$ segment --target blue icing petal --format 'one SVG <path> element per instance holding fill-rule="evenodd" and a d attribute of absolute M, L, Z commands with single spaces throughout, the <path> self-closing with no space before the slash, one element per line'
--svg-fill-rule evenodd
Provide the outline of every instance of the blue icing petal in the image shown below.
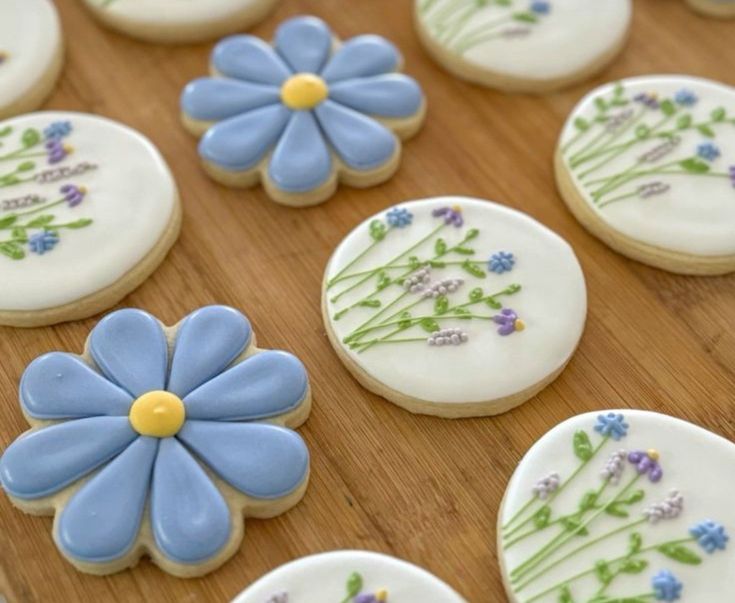
<path fill-rule="evenodd" d="M 394 45 L 384 38 L 376 35 L 361 35 L 348 40 L 343 46 L 336 51 L 327 64 L 321 75 L 329 83 L 345 79 L 366 77 L 388 73 L 397 69 L 401 61 L 400 54 Z"/>
<path fill-rule="evenodd" d="M 333 100 L 360 112 L 381 117 L 400 118 L 409 117 L 415 115 L 421 107 L 423 95 L 421 89 L 415 80 L 402 74 L 388 74 L 369 78 L 348 80 L 339 82 L 330 86 L 329 97 Z"/>
<path fill-rule="evenodd" d="M 329 141 L 345 164 L 356 170 L 371 170 L 379 167 L 391 159 L 396 150 L 396 140 L 394 135 L 385 127 L 373 119 L 346 107 L 328 100 L 316 107 L 315 112 L 321 126 Z"/>
<path fill-rule="evenodd" d="M 221 78 L 199 78 L 189 83 L 185 88 L 182 94 L 180 103 L 183 111 L 188 117 L 198 120 L 211 121 L 217 121 L 235 116 L 260 107 L 280 102 L 280 89 L 274 86 L 253 83 L 231 79 Z"/>
<path fill-rule="evenodd" d="M 182 440 L 211 467 L 216 474 L 238 490 L 251 497 L 262 499 L 280 498 L 293 492 L 306 478 L 309 465 L 308 449 L 300 436 L 292 430 L 273 425 L 256 423 L 221 423 L 206 421 L 188 421 L 177 436 Z"/>
<path fill-rule="evenodd" d="M 195 390 L 184 399 L 187 419 L 226 420 L 255 420 L 283 414 L 297 407 L 304 399 L 308 385 L 307 373 L 302 363 L 292 354 L 279 351 L 264 351 L 246 359 Z"/>
<path fill-rule="evenodd" d="M 278 188 L 284 191 L 298 193 L 311 191 L 326 182 L 332 174 L 332 161 L 330 152 L 312 112 L 308 111 L 296 111 L 293 115 L 271 158 L 269 168 L 269 176 Z"/>
<path fill-rule="evenodd" d="M 29 364 L 22 376 L 20 384 L 21 405 L 25 413 L 36 419 L 64 419 L 103 415 L 111 415 L 126 416 L 133 401 L 131 395 L 109 381 L 92 369 L 79 357 L 71 354 L 56 352 L 52 352 L 39 357 Z"/>
<path fill-rule="evenodd" d="M 315 17 L 297 17 L 287 21 L 280 25 L 276 32 L 274 45 L 277 51 L 295 72 L 302 72 L 319 73 L 325 64 L 330 54 L 333 42 L 332 34 L 328 26 L 322 20 Z"/>
<path fill-rule="evenodd" d="M 224 306 L 207 306 L 192 312 L 180 325 L 177 332 L 169 381 L 167 389 L 182 398 L 195 389 L 220 373 L 245 349 L 251 340 L 252 332 L 251 325 L 245 316 L 235 309 Z"/>
<path fill-rule="evenodd" d="M 117 455 L 139 436 L 131 427 L 127 417 L 93 417 L 65 422 L 29 432 L 16 440 L 8 447 L 0 460 L 0 481 L 5 489 L 13 496 L 24 499 L 41 498 L 57 492 Z"/>
<path fill-rule="evenodd" d="M 89 350 L 92 357 L 101 370 L 110 380 L 119 385 L 136 398 L 149 391 L 165 389 L 168 360 L 168 344 L 162 328 L 158 320 L 146 312 L 136 309 L 124 309 L 109 314 L 98 323 L 92 331 L 89 340 Z"/>
<path fill-rule="evenodd" d="M 140 437 L 86 483 L 72 497 L 63 510 L 58 520 L 57 542 L 61 549 L 71 556 L 84 562 L 103 563 L 118 559 L 127 553 L 137 537 L 146 502 L 155 457 L 158 446 L 158 438 Z"/>
<path fill-rule="evenodd" d="M 263 107 L 223 121 L 211 127 L 200 141 L 199 152 L 203 159 L 228 170 L 237 171 L 247 170 L 255 166 L 275 144 L 283 132 L 291 114 L 290 110 L 281 104 Z"/>
<path fill-rule="evenodd" d="M 226 501 L 201 467 L 175 438 L 161 439 L 154 468 L 151 495 L 151 523 L 156 544 L 165 556 L 180 563 L 199 563 L 216 555 L 226 544 L 230 535 L 230 513 Z"/>
<path fill-rule="evenodd" d="M 236 35 L 225 38 L 216 45 L 212 53 L 211 63 L 215 70 L 222 75 L 251 82 L 279 86 L 291 75 L 289 68 L 277 54 L 270 45 L 256 37 L 247 35 Z"/>

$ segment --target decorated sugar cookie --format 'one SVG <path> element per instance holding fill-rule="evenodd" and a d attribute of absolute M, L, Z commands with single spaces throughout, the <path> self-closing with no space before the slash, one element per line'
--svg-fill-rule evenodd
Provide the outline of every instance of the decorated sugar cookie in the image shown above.
<path fill-rule="evenodd" d="M 710 16 L 722 18 L 731 18 L 735 17 L 735 0 L 687 0 L 688 4 L 700 13 Z"/>
<path fill-rule="evenodd" d="M 329 339 L 344 364 L 366 388 L 411 411 L 446 417 L 489 415 L 504 412 L 535 395 L 562 371 L 575 349 L 583 331 L 586 314 L 586 292 L 583 274 L 573 251 L 564 240 L 525 214 L 491 202 L 461 197 L 443 197 L 405 203 L 371 217 L 352 231 L 336 249 L 326 269 L 321 307 Z"/>
<path fill-rule="evenodd" d="M 735 569 L 735 549 L 729 541 L 735 527 L 732 505 L 735 483 L 727 478 L 735 465 L 735 444 L 690 423 L 664 415 L 644 411 L 618 410 L 579 415 L 560 424 L 540 439 L 523 458 L 506 491 L 498 522 L 498 546 L 502 573 L 511 603 L 646 603 L 656 601 L 728 603 L 732 600 L 732 586 L 727 579 Z"/>
<path fill-rule="evenodd" d="M 735 89 L 715 82 L 680 76 L 650 76 L 630 79 L 601 87 L 584 98 L 572 112 L 561 134 L 556 157 L 556 172 L 559 189 L 567 205 L 585 227 L 617 251 L 639 261 L 674 272 L 690 274 L 720 274 L 735 270 Z"/>
<path fill-rule="evenodd" d="M 50 94 L 61 70 L 63 62 L 63 42 L 59 19 L 52 0 L 3 0 L 0 4 L 0 119 L 37 109 Z"/>
<path fill-rule="evenodd" d="M 198 576 L 216 568 L 237 552 L 243 536 L 243 516 L 265 518 L 285 512 L 302 498 L 308 481 L 309 457 L 305 443 L 293 429 L 305 421 L 310 411 L 310 390 L 304 365 L 287 352 L 258 350 L 249 320 L 238 311 L 223 305 L 197 309 L 174 327 L 166 327 L 143 310 L 127 309 L 108 314 L 91 332 L 83 356 L 56 351 L 39 357 L 28 366 L 20 382 L 21 409 L 33 428 L 6 448 L 0 461 L 0 482 L 13 503 L 27 513 L 55 515 L 53 535 L 59 551 L 82 572 L 108 574 L 134 565 L 145 555 L 165 571 L 180 576 Z"/>
<path fill-rule="evenodd" d="M 202 41 L 216 38 L 223 35 L 244 30 L 262 20 L 278 4 L 280 0 L 84 0 L 85 4 L 98 20 L 113 29 L 144 41 L 164 43 L 182 43 Z"/>
<path fill-rule="evenodd" d="M 19 326 L 36 326 L 87 317 L 113 305 L 135 288 L 156 269 L 178 236 L 181 213 L 176 185 L 165 162 L 156 148 L 143 136 L 123 125 L 104 118 L 78 113 L 47 112 L 31 114 L 0 123 L 0 269 L 3 285 L 0 289 L 0 324 Z"/>
<path fill-rule="evenodd" d="M 617 55 L 624 45 L 631 19 L 632 7 L 630 0 L 479 0 L 415 0 L 415 18 L 419 35 L 429 53 L 446 69 L 459 77 L 490 87 L 513 92 L 545 92 L 555 90 L 584 79 L 601 70 Z"/>
<path fill-rule="evenodd" d="M 268 195 L 284 205 L 303 206 L 322 202 L 334 193 L 339 182 L 358 187 L 367 187 L 388 179 L 398 167 L 402 140 L 414 134 L 422 123 L 426 105 L 420 86 L 411 78 L 397 72 L 403 62 L 397 49 L 383 37 L 362 34 L 340 44 L 326 23 L 314 17 L 297 17 L 280 24 L 272 47 L 254 36 L 232 36 L 217 44 L 212 55 L 212 77 L 196 79 L 185 88 L 181 100 L 184 124 L 193 134 L 203 135 L 198 148 L 206 171 L 218 181 L 231 186 L 251 186 L 261 181 Z"/>
<path fill-rule="evenodd" d="M 233 600 L 234 603 L 341 603 L 465 603 L 464 599 L 441 580 L 424 570 L 407 562 L 382 554 L 365 551 L 342 550 L 314 555 L 298 559 L 280 567 L 258 580 Z"/>

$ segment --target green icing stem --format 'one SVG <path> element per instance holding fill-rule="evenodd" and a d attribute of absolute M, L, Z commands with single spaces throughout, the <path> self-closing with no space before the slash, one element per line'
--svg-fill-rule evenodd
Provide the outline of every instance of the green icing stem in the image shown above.
<path fill-rule="evenodd" d="M 346 265 L 331 279 L 329 281 L 327 285 L 327 289 L 331 288 L 335 284 L 340 281 L 343 274 L 350 268 L 358 262 L 365 256 L 388 235 L 392 228 L 389 225 L 385 231 L 385 235 L 383 238 L 375 240 L 360 253 L 351 261 Z"/>
<path fill-rule="evenodd" d="M 333 284 L 346 280 L 363 276 L 367 274 L 372 275 L 381 269 L 370 269 L 345 275 L 342 276 L 334 280 Z M 409 264 L 392 264 L 394 265 L 382 267 L 385 270 L 405 269 L 413 266 Z M 463 261 L 452 261 L 442 262 L 442 267 L 454 265 L 457 266 L 461 265 L 468 261 L 467 259 Z M 432 267 L 429 260 L 420 261 L 416 269 L 426 267 Z M 471 263 L 475 264 L 478 268 L 487 263 L 479 260 L 473 261 L 470 260 Z"/>
<path fill-rule="evenodd" d="M 541 501 L 538 497 L 533 497 L 500 529 L 508 530 L 513 523 L 519 519 L 535 502 L 539 501 L 543 503 L 542 506 L 551 503 L 557 496 L 561 494 L 564 490 L 581 472 L 597 454 L 609 440 L 609 436 L 605 436 L 598 445 L 592 452 L 591 456 L 586 460 L 582 461 L 575 471 L 571 474 L 569 478 L 560 484 L 559 488 L 552 493 L 545 501 Z M 505 538 L 512 536 L 519 528 L 525 525 L 532 520 L 533 514 L 519 526 L 503 536 Z"/>

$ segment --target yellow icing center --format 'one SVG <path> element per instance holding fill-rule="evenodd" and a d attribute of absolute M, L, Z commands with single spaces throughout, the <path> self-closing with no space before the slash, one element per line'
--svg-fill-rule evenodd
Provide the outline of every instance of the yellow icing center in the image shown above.
<path fill-rule="evenodd" d="M 377 601 L 382 602 L 386 602 L 388 597 L 388 595 L 387 590 L 383 589 L 381 589 L 376 592 L 375 597 Z"/>
<path fill-rule="evenodd" d="M 525 322 L 520 319 L 516 319 L 514 323 L 514 327 L 516 331 L 523 331 L 526 327 Z"/>
<path fill-rule="evenodd" d="M 164 438 L 175 435 L 183 425 L 185 418 L 185 411 L 184 404 L 178 396 L 166 391 L 150 391 L 136 399 L 130 409 L 129 418 L 132 427 L 141 435 Z"/>
<path fill-rule="evenodd" d="M 325 100 L 328 95 L 328 87 L 325 81 L 318 76 L 310 73 L 299 73 L 286 80 L 282 86 L 281 91 L 281 98 L 284 104 L 288 107 L 295 110 L 300 110 L 311 109 Z"/>
<path fill-rule="evenodd" d="M 657 450 L 653 449 L 649 449 L 647 452 L 648 457 L 652 460 L 654 461 L 658 461 L 660 456 L 659 452 Z"/>

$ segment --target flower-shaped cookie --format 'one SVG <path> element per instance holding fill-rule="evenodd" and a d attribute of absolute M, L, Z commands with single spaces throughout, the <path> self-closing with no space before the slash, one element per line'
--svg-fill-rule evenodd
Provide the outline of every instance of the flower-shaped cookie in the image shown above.
<path fill-rule="evenodd" d="M 192 313 L 176 326 L 168 329 L 147 312 L 128 308 L 108 315 L 91 331 L 84 357 L 55 351 L 37 358 L 27 368 L 20 383 L 21 408 L 34 427 L 11 444 L 0 459 L 0 481 L 15 505 L 33 513 L 56 513 L 53 536 L 62 554 L 81 570 L 101 574 L 133 566 L 145 552 L 167 572 L 184 576 L 200 575 L 215 568 L 236 552 L 243 535 L 243 516 L 271 517 L 292 507 L 305 492 L 309 469 L 309 453 L 301 437 L 289 428 L 303 423 L 310 410 L 310 392 L 306 370 L 299 360 L 286 352 L 257 350 L 249 322 L 239 311 L 223 306 L 207 306 Z"/>
<path fill-rule="evenodd" d="M 339 45 L 326 23 L 314 17 L 297 17 L 283 23 L 278 29 L 272 46 L 253 36 L 241 35 L 226 38 L 215 47 L 212 56 L 212 77 L 196 79 L 187 85 L 181 99 L 184 125 L 196 135 L 204 134 L 198 148 L 205 167 L 212 177 L 228 185 L 251 186 L 260 179 L 269 195 L 278 202 L 300 206 L 316 204 L 325 200 L 335 191 L 339 180 L 354 186 L 369 186 L 384 181 L 394 173 L 399 163 L 401 143 L 398 137 L 407 138 L 419 129 L 426 109 L 423 94 L 415 80 L 397 72 L 402 59 L 397 49 L 383 37 L 362 34 Z"/>

